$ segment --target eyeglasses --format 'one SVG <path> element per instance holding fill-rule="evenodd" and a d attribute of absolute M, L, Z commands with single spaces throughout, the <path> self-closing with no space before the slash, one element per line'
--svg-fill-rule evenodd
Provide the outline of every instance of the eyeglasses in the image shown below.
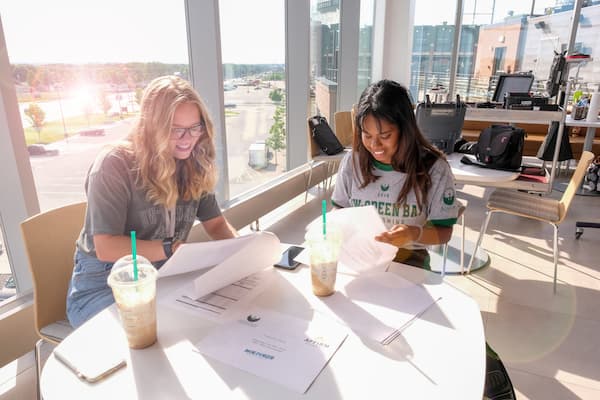
<path fill-rule="evenodd" d="M 206 128 L 204 121 L 199 123 L 189 127 L 177 127 L 171 128 L 171 137 L 175 139 L 180 139 L 184 137 L 187 132 L 193 137 L 197 137 L 201 136 L 204 132 Z"/>

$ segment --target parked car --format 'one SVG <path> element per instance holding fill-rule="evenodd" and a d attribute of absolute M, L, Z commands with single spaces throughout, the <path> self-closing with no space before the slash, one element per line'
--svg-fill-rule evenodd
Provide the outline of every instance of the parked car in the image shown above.
<path fill-rule="evenodd" d="M 59 154 L 59 150 L 54 148 L 49 147 L 44 144 L 31 144 L 33 145 L 28 145 L 27 148 L 29 155 L 34 156 L 39 156 L 43 155 L 50 156 L 58 155 Z"/>
<path fill-rule="evenodd" d="M 86 129 L 81 130 L 77 133 L 81 136 L 104 136 L 105 132 L 103 128 L 88 128 Z"/>
<path fill-rule="evenodd" d="M 12 275 L 11 274 L 8 278 L 0 288 L 0 301 L 11 297 L 15 295 L 16 295 L 16 285 L 14 279 Z M 0 275 L 0 282 L 2 282 L 2 278 Z M 5 274 L 4 277 L 6 276 Z"/>

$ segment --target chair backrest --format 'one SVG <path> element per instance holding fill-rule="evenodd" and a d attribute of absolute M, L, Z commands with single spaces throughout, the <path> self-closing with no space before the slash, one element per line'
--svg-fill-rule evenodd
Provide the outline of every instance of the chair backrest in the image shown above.
<path fill-rule="evenodd" d="M 354 123 L 351 111 L 339 111 L 334 114 L 335 124 L 335 133 L 339 140 L 341 144 L 345 147 L 352 147 L 354 131 Z"/>
<path fill-rule="evenodd" d="M 576 169 L 571 178 L 568 185 L 559 202 L 559 211 L 560 215 L 558 223 L 562 222 L 566 215 L 574 196 L 579 188 L 582 182 L 588 167 L 591 162 L 595 157 L 593 153 L 588 151 L 584 151 L 581 156 Z"/>
<path fill-rule="evenodd" d="M 33 281 L 34 293 L 34 311 L 35 327 L 38 334 L 43 337 L 40 331 L 43 327 L 66 318 L 66 296 L 74 265 L 75 244 L 84 223 L 87 202 L 80 202 L 53 209 L 30 217 L 21 223 L 22 236 L 29 261 L 29 266 Z"/>

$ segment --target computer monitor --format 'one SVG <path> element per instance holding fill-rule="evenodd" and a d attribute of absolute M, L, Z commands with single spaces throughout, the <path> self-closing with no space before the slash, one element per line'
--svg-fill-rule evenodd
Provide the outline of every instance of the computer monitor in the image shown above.
<path fill-rule="evenodd" d="M 530 74 L 499 74 L 497 84 L 492 99 L 493 102 L 503 103 L 506 93 L 528 93 L 532 87 L 534 76 Z"/>

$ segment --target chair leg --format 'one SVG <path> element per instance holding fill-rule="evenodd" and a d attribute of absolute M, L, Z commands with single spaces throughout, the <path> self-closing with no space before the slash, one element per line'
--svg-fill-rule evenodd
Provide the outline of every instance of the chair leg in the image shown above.
<path fill-rule="evenodd" d="M 462 232 L 461 239 L 461 243 L 460 262 L 461 274 L 464 274 L 464 264 L 465 244 L 465 220 L 464 211 L 461 217 Z"/>
<path fill-rule="evenodd" d="M 558 255 L 558 225 L 554 224 L 552 224 L 554 229 L 553 248 L 554 273 L 553 284 L 553 288 L 554 294 L 556 294 L 557 284 L 557 277 Z"/>
<path fill-rule="evenodd" d="M 43 339 L 40 339 L 36 342 L 34 351 L 36 367 L 36 389 L 37 399 L 40 400 L 42 399 L 41 392 L 40 380 L 41 374 L 41 347 L 43 343 Z"/>
<path fill-rule="evenodd" d="M 469 262 L 467 270 L 467 274 L 471 273 L 471 269 L 482 241 L 484 235 L 487 229 L 489 222 L 490 219 L 493 212 L 492 210 L 487 210 L 485 219 L 482 225 L 481 232 L 480 230 L 479 236 Z"/>
<path fill-rule="evenodd" d="M 308 191 L 310 187 L 310 185 L 312 178 L 314 163 L 315 162 L 311 160 L 309 163 L 310 167 L 308 179 L 306 184 L 305 193 L 305 204 L 307 201 Z"/>
<path fill-rule="evenodd" d="M 443 257 L 441 274 L 442 278 L 445 276 L 446 270 L 446 266 L 448 253 L 449 243 L 445 243 L 443 246 Z"/>

